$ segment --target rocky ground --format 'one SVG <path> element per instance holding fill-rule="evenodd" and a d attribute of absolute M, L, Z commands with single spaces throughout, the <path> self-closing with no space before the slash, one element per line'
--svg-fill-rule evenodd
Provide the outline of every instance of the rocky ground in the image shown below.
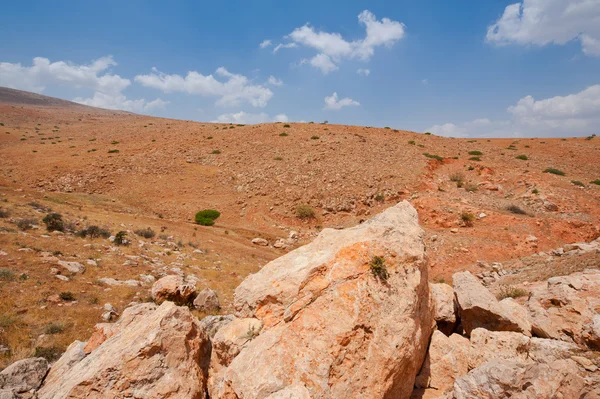
<path fill-rule="evenodd" d="M 288 262 L 285 254 L 310 242 L 326 227 L 338 229 L 356 226 L 405 199 L 417 210 L 428 266 L 422 278 L 434 283 L 450 283 L 455 272 L 468 271 L 495 296 L 508 296 L 528 310 L 527 299 L 551 278 L 599 268 L 600 257 L 593 241 L 600 236 L 600 185 L 590 183 L 600 178 L 599 138 L 539 139 L 453 139 L 386 128 L 297 123 L 244 126 L 169 120 L 78 106 L 38 96 L 32 99 L 2 88 L 0 98 L 0 236 L 0 369 L 20 359 L 40 356 L 52 362 L 75 340 L 99 339 L 96 323 L 123 319 L 133 303 L 163 302 L 151 289 L 155 281 L 170 275 L 166 288 L 180 286 L 185 288 L 168 300 L 188 304 L 194 318 L 235 313 L 243 319 L 259 319 L 263 327 L 271 317 L 288 319 L 268 303 L 286 290 L 271 295 L 242 311 L 234 300 L 234 291 L 247 276 L 262 269 L 270 261 Z M 222 212 L 214 227 L 193 224 L 194 213 L 208 207 Z M 42 219 L 53 212 L 63 216 L 64 232 L 49 232 Z M 567 332 L 544 339 L 566 339 L 585 346 L 574 338 L 582 324 L 572 325 Z M 236 348 L 214 367 L 222 373 L 238 353 Z M 221 393 L 228 388 L 205 373 L 208 388 Z M 254 321 L 236 322 L 231 327 L 234 331 L 258 329 Z M 107 231 L 106 237 L 80 236 L 92 225 Z M 377 391 L 406 392 L 393 383 L 395 376 Z M 415 364 L 400 367 L 403 374 L 421 366 L 418 356 L 409 355 Z M 116 245 L 114 235 L 124 230 L 129 245 Z M 432 387 L 418 379 L 423 395 L 432 395 Z M 138 316 L 152 318 L 156 308 L 147 307 Z M 298 207 L 312 211 L 315 217 L 301 217 Z M 374 255 L 368 250 L 354 248 L 361 257 Z M 293 331 L 277 331 L 292 342 Z M 565 175 L 543 172 L 548 168 L 556 168 Z M 362 329 L 360 341 L 374 333 Z M 301 296 L 295 300 L 303 308 L 307 299 Z M 347 380 L 337 371 L 340 388 Z M 412 289 L 425 296 L 421 283 Z M 359 347 L 354 335 L 345 339 Z M 200 292 L 196 305 L 188 301 Z M 290 396 L 302 388 L 294 384 Z M 154 236 L 143 237 L 148 228 Z"/>

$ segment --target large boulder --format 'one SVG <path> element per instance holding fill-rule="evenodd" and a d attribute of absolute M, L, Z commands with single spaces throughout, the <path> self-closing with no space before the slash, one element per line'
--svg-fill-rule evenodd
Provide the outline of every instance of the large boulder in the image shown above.
<path fill-rule="evenodd" d="M 453 284 L 460 317 L 463 328 L 468 336 L 475 328 L 483 328 L 493 331 L 510 331 L 519 332 L 526 335 L 531 336 L 531 324 L 528 318 L 527 311 L 520 305 L 510 298 L 498 301 L 494 295 L 480 283 L 478 279 L 469 272 L 461 272 L 453 274 Z"/>
<path fill-rule="evenodd" d="M 447 335 L 450 335 L 455 329 L 457 322 L 457 308 L 455 299 L 453 289 L 450 285 L 443 283 L 439 283 L 437 284 L 431 284 L 430 287 L 431 296 L 434 304 L 434 318 L 437 324 L 438 329 Z"/>
<path fill-rule="evenodd" d="M 283 398 L 292 396 L 319 398 L 363 397 L 376 398 L 408 398 L 412 391 L 415 377 L 423 361 L 434 323 L 427 280 L 427 263 L 422 230 L 419 226 L 417 213 L 409 203 L 404 201 L 360 225 L 344 230 L 324 229 L 314 241 L 269 263 L 257 273 L 246 278 L 235 292 L 234 307 L 239 318 L 258 318 L 264 325 L 259 334 L 249 334 L 249 340 L 223 372 L 223 381 L 213 383 L 223 386 L 223 398 Z"/>
<path fill-rule="evenodd" d="M 586 345 L 591 348 L 597 350 L 600 343 L 600 320 L 597 315 L 600 308 L 600 270 L 586 270 L 571 275 L 551 278 L 546 282 L 533 285 L 530 296 L 526 304 L 532 323 L 533 333 L 538 337 L 558 339 L 569 342 L 574 342 L 580 345 Z"/>
<path fill-rule="evenodd" d="M 189 283 L 184 281 L 183 277 L 176 275 L 167 275 L 154 283 L 151 290 L 152 299 L 159 304 L 166 300 L 174 302 L 178 304 L 185 304 L 189 303 L 194 299 L 195 291 L 195 286 Z"/>
<path fill-rule="evenodd" d="M 207 362 L 209 346 L 207 336 L 197 320 L 186 307 L 179 307 L 171 302 L 165 302 L 160 306 L 149 304 L 136 305 L 125 310 L 121 319 L 115 323 L 110 336 L 81 360 L 77 361 L 82 351 L 81 345 L 72 347 L 58 362 L 58 366 L 51 369 L 45 382 L 38 394 L 40 399 L 54 399 L 80 397 L 93 398 L 123 398 L 127 397 L 144 398 L 160 397 L 165 398 L 205 398 Z"/>
<path fill-rule="evenodd" d="M 0 372 L 0 390 L 11 391 L 15 393 L 22 393 L 33 389 L 37 389 L 41 384 L 48 371 L 48 363 L 46 359 L 42 358 L 28 358 L 13 363 Z M 9 395 L 8 391 L 5 395 Z"/>
<path fill-rule="evenodd" d="M 573 360 L 559 360 L 549 363 L 539 363 L 508 359 L 499 359 L 490 361 L 471 371 L 467 375 L 456 380 L 453 393 L 455 399 L 490 399 L 505 398 L 526 399 L 581 398 L 585 398 L 586 393 L 595 388 L 588 386 L 581 371 Z"/>
<path fill-rule="evenodd" d="M 208 288 L 199 292 L 193 302 L 194 307 L 199 310 L 203 312 L 216 312 L 221 308 L 217 293 L 213 290 Z"/>

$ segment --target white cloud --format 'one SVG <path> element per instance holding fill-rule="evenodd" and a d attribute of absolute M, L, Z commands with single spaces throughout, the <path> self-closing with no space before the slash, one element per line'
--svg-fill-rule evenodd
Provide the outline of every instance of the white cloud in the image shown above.
<path fill-rule="evenodd" d="M 163 110 L 168 103 L 168 102 L 158 98 L 152 101 L 148 102 L 145 99 L 129 100 L 122 94 L 111 95 L 106 93 L 96 92 L 92 98 L 85 99 L 80 97 L 74 99 L 73 101 L 79 103 L 91 106 L 108 109 L 121 110 L 138 113 L 143 112 L 150 113 L 156 110 Z"/>
<path fill-rule="evenodd" d="M 376 47 L 383 46 L 390 47 L 399 40 L 403 38 L 405 33 L 405 27 L 403 23 L 384 18 L 380 22 L 376 19 L 375 15 L 366 9 L 358 15 L 359 23 L 365 26 L 366 34 L 363 40 L 348 41 L 343 38 L 341 34 L 318 31 L 308 24 L 296 29 L 287 36 L 293 43 L 317 50 L 319 54 L 311 59 L 309 63 L 313 66 L 320 69 L 325 74 L 337 69 L 340 62 L 344 59 L 359 59 L 367 62 L 373 55 Z"/>
<path fill-rule="evenodd" d="M 130 80 L 108 72 L 109 68 L 118 65 L 110 55 L 93 61 L 88 65 L 79 65 L 63 61 L 51 62 L 48 58 L 38 57 L 34 58 L 32 66 L 28 67 L 20 64 L 0 63 L 0 85 L 40 93 L 44 91 L 48 85 L 57 84 L 69 86 L 78 89 L 88 89 L 94 91 L 93 97 L 89 98 L 76 97 L 74 101 L 84 104 L 103 108 L 124 110 L 132 112 L 148 112 L 162 108 L 169 103 L 159 99 L 149 102 L 144 99 L 129 100 L 121 92 L 131 84 Z"/>
<path fill-rule="evenodd" d="M 272 41 L 267 39 L 260 43 L 259 47 L 263 49 L 272 45 Z"/>
<path fill-rule="evenodd" d="M 556 96 L 548 99 L 536 100 L 531 96 L 522 97 L 515 105 L 507 107 L 508 118 L 504 120 L 492 121 L 488 119 L 480 119 L 460 124 L 447 123 L 442 125 L 435 125 L 426 130 L 439 135 L 457 137 L 499 137 L 503 136 L 514 137 L 533 137 L 544 136 L 548 137 L 581 136 L 596 133 L 597 127 L 600 123 L 600 85 L 593 85 L 575 94 L 564 96 Z"/>
<path fill-rule="evenodd" d="M 281 86 L 283 85 L 283 81 L 279 79 L 278 79 L 271 75 L 268 79 L 268 83 L 274 86 Z"/>
<path fill-rule="evenodd" d="M 370 70 L 368 69 L 359 68 L 358 70 L 357 68 L 357 74 L 364 76 L 369 76 L 370 74 Z"/>
<path fill-rule="evenodd" d="M 273 53 L 277 53 L 280 49 L 284 48 L 295 48 L 299 46 L 297 44 L 292 42 L 293 43 L 281 44 L 276 45 L 274 49 L 273 48 Z"/>
<path fill-rule="evenodd" d="M 428 85 L 429 83 L 428 79 L 422 79 L 421 83 L 424 85 Z"/>
<path fill-rule="evenodd" d="M 252 84 L 246 76 L 231 73 L 223 67 L 219 67 L 214 74 L 228 79 L 224 81 L 219 81 L 212 75 L 203 75 L 195 71 L 189 71 L 185 77 L 175 74 L 166 74 L 159 71 L 155 68 L 152 69 L 152 73 L 145 75 L 136 75 L 135 81 L 147 87 L 151 87 L 161 90 L 166 93 L 175 92 L 182 92 L 207 96 L 218 97 L 216 104 L 220 106 L 236 106 L 245 101 L 255 107 L 264 107 L 273 95 L 273 91 L 261 84 Z"/>
<path fill-rule="evenodd" d="M 584 54 L 592 56 L 600 56 L 600 1 L 596 0 L 525 0 L 506 7 L 503 14 L 495 23 L 488 27 L 486 38 L 488 42 L 503 45 L 514 43 L 524 45 L 530 44 L 544 46 L 551 43 L 559 45 L 563 45 L 575 39 L 580 41 Z"/>
<path fill-rule="evenodd" d="M 265 113 L 248 113 L 241 111 L 237 113 L 231 113 L 219 115 L 216 121 L 212 122 L 221 123 L 231 123 L 254 124 L 270 122 L 287 122 L 288 118 L 286 114 L 278 114 L 272 117 Z"/>
<path fill-rule="evenodd" d="M 360 104 L 359 102 L 355 101 L 350 98 L 344 98 L 340 100 L 336 91 L 330 96 L 326 96 L 324 99 L 325 105 L 324 109 L 339 110 L 346 106 L 359 106 Z"/>

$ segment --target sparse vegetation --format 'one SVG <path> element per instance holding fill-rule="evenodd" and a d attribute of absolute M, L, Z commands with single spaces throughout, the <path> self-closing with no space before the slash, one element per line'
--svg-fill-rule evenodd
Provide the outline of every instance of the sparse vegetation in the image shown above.
<path fill-rule="evenodd" d="M 62 232 L 65 230 L 64 223 L 62 217 L 62 215 L 58 213 L 50 213 L 45 216 L 42 220 L 42 221 L 46 226 L 47 230 L 50 232 L 54 231 L 58 231 Z"/>
<path fill-rule="evenodd" d="M 119 231 L 115 236 L 114 243 L 115 245 L 120 246 L 124 246 L 129 244 L 129 242 L 126 238 L 127 236 L 127 232 L 125 231 Z"/>
<path fill-rule="evenodd" d="M 461 220 L 466 227 L 472 227 L 475 220 L 475 215 L 471 213 L 465 211 L 461 213 Z"/>
<path fill-rule="evenodd" d="M 63 350 L 57 347 L 51 346 L 53 347 L 36 347 L 35 350 L 35 357 L 41 357 L 45 358 L 48 362 L 53 362 L 62 356 Z"/>
<path fill-rule="evenodd" d="M 278 135 L 281 137 L 285 137 L 289 136 L 288 133 L 284 132 L 283 132 Z"/>
<path fill-rule="evenodd" d="M 10 216 L 10 214 L 9 210 L 2 208 L 0 208 L 0 218 L 6 218 Z"/>
<path fill-rule="evenodd" d="M 315 217 L 315 212 L 313 208 L 311 206 L 307 205 L 298 205 L 296 208 L 296 217 L 303 220 L 310 219 L 314 219 Z"/>
<path fill-rule="evenodd" d="M 11 281 L 15 280 L 15 275 L 10 269 L 4 268 L 0 268 L 0 280 L 5 281 Z"/>
<path fill-rule="evenodd" d="M 470 157 L 469 160 L 472 161 L 479 161 L 477 162 L 481 161 L 481 158 L 479 157 Z"/>
<path fill-rule="evenodd" d="M 476 192 L 478 190 L 478 186 L 476 184 L 472 183 L 467 183 L 464 187 L 467 192 Z"/>
<path fill-rule="evenodd" d="M 205 226 L 210 226 L 214 225 L 216 219 L 218 219 L 221 215 L 219 211 L 211 209 L 204 209 L 206 210 L 199 211 L 195 216 L 195 222 L 198 224 Z"/>
<path fill-rule="evenodd" d="M 409 139 L 408 144 L 413 145 L 415 145 L 416 144 L 414 140 L 410 140 Z"/>
<path fill-rule="evenodd" d="M 59 295 L 60 299 L 64 301 L 74 301 L 75 299 L 75 298 L 74 294 L 68 291 L 64 291 L 66 292 L 61 292 Z"/>
<path fill-rule="evenodd" d="M 24 218 L 17 220 L 15 223 L 20 230 L 25 231 L 31 229 L 37 224 L 37 220 L 33 218 Z"/>
<path fill-rule="evenodd" d="M 558 169 L 554 168 L 547 168 L 542 172 L 544 173 L 548 173 L 557 175 L 561 176 L 565 176 L 566 174 L 566 173 Z"/>
<path fill-rule="evenodd" d="M 45 334 L 52 334 L 50 335 L 58 334 L 64 332 L 65 328 L 65 326 L 61 323 L 51 323 L 44 329 Z"/>
<path fill-rule="evenodd" d="M 383 202 L 385 198 L 383 194 L 379 193 L 375 196 L 375 200 L 379 202 Z"/>
<path fill-rule="evenodd" d="M 518 159 L 523 160 L 528 160 L 528 156 L 524 155 L 519 155 L 514 158 Z"/>
<path fill-rule="evenodd" d="M 600 179 L 595 179 L 597 180 L 590 181 L 590 184 L 600 185 Z"/>
<path fill-rule="evenodd" d="M 290 125 L 288 124 L 284 124 L 283 127 L 286 128 L 290 128 Z"/>
<path fill-rule="evenodd" d="M 464 176 L 462 173 L 458 172 L 457 172 L 450 175 L 450 181 L 458 183 L 462 183 L 464 180 Z"/>
<path fill-rule="evenodd" d="M 438 155 L 426 153 L 423 153 L 424 156 L 428 158 L 437 160 L 441 162 L 443 161 L 443 157 L 442 157 Z"/>
<path fill-rule="evenodd" d="M 369 264 L 370 269 L 373 276 L 384 282 L 389 278 L 389 273 L 388 273 L 384 258 L 380 256 L 373 256 Z"/>
<path fill-rule="evenodd" d="M 108 230 L 95 225 L 92 225 L 78 232 L 77 235 L 83 238 L 88 237 L 93 239 L 94 238 L 109 238 L 111 234 Z"/>
<path fill-rule="evenodd" d="M 512 204 L 504 208 L 508 211 L 514 214 L 525 215 L 526 215 L 526 212 L 522 209 L 516 205 Z"/>
<path fill-rule="evenodd" d="M 139 236 L 147 239 L 151 239 L 155 237 L 156 233 L 150 228 L 149 227 L 145 229 L 138 229 L 134 231 L 135 234 Z"/>
<path fill-rule="evenodd" d="M 211 154 L 221 154 L 221 151 L 217 149 L 216 149 L 212 151 Z"/>
<path fill-rule="evenodd" d="M 585 184 L 583 182 L 575 180 L 571 180 L 571 183 L 576 186 L 583 187 L 585 187 Z"/>
<path fill-rule="evenodd" d="M 507 298 L 517 298 L 529 295 L 529 292 L 521 288 L 508 285 L 502 285 L 498 288 L 500 289 L 496 299 L 501 300 Z"/>
<path fill-rule="evenodd" d="M 110 149 L 112 150 L 108 150 L 109 155 L 111 153 L 119 153 L 119 150 L 117 149 Z"/>
<path fill-rule="evenodd" d="M 476 156 L 480 156 L 484 154 L 480 151 L 474 150 L 476 151 L 469 151 L 468 154 L 471 155 Z"/>
<path fill-rule="evenodd" d="M 314 135 L 310 137 L 312 138 L 310 139 L 314 140 L 318 140 L 320 137 L 316 135 Z"/>

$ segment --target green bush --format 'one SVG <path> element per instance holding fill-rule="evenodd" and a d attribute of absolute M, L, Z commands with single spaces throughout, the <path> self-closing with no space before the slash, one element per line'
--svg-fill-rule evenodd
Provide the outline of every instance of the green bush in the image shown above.
<path fill-rule="evenodd" d="M 155 232 L 149 227 L 145 229 L 139 229 L 134 231 L 135 234 L 144 238 L 149 239 L 154 238 L 155 236 Z"/>
<path fill-rule="evenodd" d="M 518 159 L 523 160 L 528 160 L 528 157 L 525 155 L 519 155 L 514 158 Z"/>
<path fill-rule="evenodd" d="M 457 172 L 450 175 L 450 181 L 460 183 L 458 182 L 462 183 L 464 180 L 464 175 L 461 173 Z"/>
<path fill-rule="evenodd" d="M 290 128 L 290 125 L 288 124 L 284 124 L 283 127 L 286 128 Z"/>
<path fill-rule="evenodd" d="M 576 186 L 583 187 L 585 187 L 585 184 L 580 181 L 574 180 L 572 180 L 571 183 Z"/>
<path fill-rule="evenodd" d="M 600 185 L 600 179 L 595 179 L 597 180 L 590 181 L 590 184 Z"/>
<path fill-rule="evenodd" d="M 519 207 L 515 205 L 510 205 L 504 208 L 514 214 L 526 215 L 525 214 L 527 213 Z"/>
<path fill-rule="evenodd" d="M 63 352 L 64 352 L 62 349 L 52 346 L 54 347 L 36 347 L 35 350 L 35 357 L 41 357 L 45 358 L 48 362 L 52 362 L 60 358 Z"/>
<path fill-rule="evenodd" d="M 115 236 L 114 243 L 115 245 L 120 246 L 124 246 L 129 244 L 129 241 L 126 239 L 127 233 L 126 231 L 119 231 Z"/>
<path fill-rule="evenodd" d="M 554 168 L 548 168 L 544 170 L 543 173 L 548 173 L 557 175 L 561 176 L 565 176 L 566 174 L 566 173 L 558 169 Z"/>
<path fill-rule="evenodd" d="M 221 214 L 220 213 L 219 211 L 211 209 L 204 209 L 206 210 L 199 211 L 195 216 L 195 222 L 198 224 L 205 226 L 210 226 L 214 225 L 215 220 L 219 218 Z"/>
<path fill-rule="evenodd" d="M 6 209 L 2 208 L 0 208 L 0 218 L 8 218 L 6 217 L 10 216 L 10 211 Z"/>
<path fill-rule="evenodd" d="M 302 219 L 311 219 L 315 218 L 315 212 L 313 208 L 308 205 L 298 205 L 296 208 L 296 214 L 297 218 Z"/>
<path fill-rule="evenodd" d="M 409 139 L 408 144 L 413 145 L 415 145 L 416 144 L 414 140 L 410 140 Z"/>
<path fill-rule="evenodd" d="M 472 227 L 475 220 L 475 215 L 466 211 L 461 213 L 461 219 L 465 225 L 465 226 L 470 227 Z"/>
<path fill-rule="evenodd" d="M 0 280 L 7 281 L 12 281 L 15 279 L 15 275 L 10 269 L 4 268 L 0 268 Z"/>
<path fill-rule="evenodd" d="M 92 225 L 78 232 L 77 235 L 83 238 L 88 237 L 93 239 L 94 238 L 109 238 L 111 234 L 108 230 L 95 225 Z"/>
<path fill-rule="evenodd" d="M 439 161 L 443 161 L 443 157 L 442 157 L 438 155 L 426 153 L 423 153 L 424 156 L 431 159 L 435 159 Z"/>
<path fill-rule="evenodd" d="M 284 137 L 290 136 L 287 134 L 289 133 L 283 132 L 279 134 L 279 136 Z"/>
<path fill-rule="evenodd" d="M 470 155 L 479 156 L 484 154 L 480 151 L 476 151 L 478 150 L 474 151 L 471 151 L 467 153 Z"/>
<path fill-rule="evenodd" d="M 476 157 L 471 157 L 468 159 L 472 161 L 476 161 L 480 162 L 482 160 L 480 159 L 482 158 L 478 157 L 474 156 Z"/>
<path fill-rule="evenodd" d="M 221 151 L 217 149 L 215 150 L 214 150 L 210 153 L 215 154 L 221 154 Z"/>
<path fill-rule="evenodd" d="M 317 140 L 321 137 L 314 135 L 310 137 L 312 138 L 310 139 L 315 140 Z"/>
<path fill-rule="evenodd" d="M 51 232 L 54 231 L 64 231 L 64 223 L 62 219 L 62 215 L 61 215 L 57 213 L 50 213 L 45 216 L 42 221 L 46 226 L 47 230 Z"/>
<path fill-rule="evenodd" d="M 107 151 L 109 152 L 107 153 L 119 153 L 119 150 L 117 149 L 112 149 Z"/>

